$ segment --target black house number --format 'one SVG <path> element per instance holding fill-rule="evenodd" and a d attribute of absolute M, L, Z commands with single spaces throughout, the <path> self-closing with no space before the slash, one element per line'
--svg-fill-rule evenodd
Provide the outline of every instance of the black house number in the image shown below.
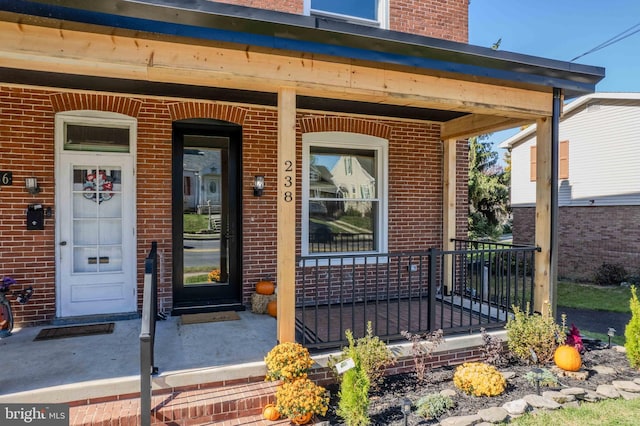
<path fill-rule="evenodd" d="M 5 186 L 12 185 L 12 172 L 10 171 L 0 171 L 0 186 Z"/>

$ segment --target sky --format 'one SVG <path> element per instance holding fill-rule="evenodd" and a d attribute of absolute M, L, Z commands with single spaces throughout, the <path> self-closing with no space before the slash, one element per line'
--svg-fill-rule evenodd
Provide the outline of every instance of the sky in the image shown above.
<path fill-rule="evenodd" d="M 490 47 L 500 38 L 500 50 L 525 54 L 570 62 L 574 58 L 634 27 L 630 32 L 638 32 L 596 52 L 588 54 L 574 61 L 576 63 L 604 67 L 606 76 L 596 87 L 596 92 L 640 92 L 640 0 L 634 0 L 487 0 L 470 0 L 469 11 L 469 44 Z M 516 133 L 517 129 L 494 133 L 488 140 L 496 144 Z M 501 158 L 504 151 L 496 148 Z"/>

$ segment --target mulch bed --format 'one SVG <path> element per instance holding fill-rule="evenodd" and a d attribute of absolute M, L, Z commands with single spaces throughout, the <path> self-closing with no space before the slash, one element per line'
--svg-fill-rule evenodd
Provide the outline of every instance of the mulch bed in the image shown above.
<path fill-rule="evenodd" d="M 500 407 L 506 402 L 518 399 L 528 394 L 536 394 L 536 389 L 523 376 L 536 366 L 513 363 L 504 367 L 499 367 L 500 371 L 509 371 L 515 373 L 515 378 L 509 379 L 506 391 L 501 395 L 493 397 L 476 397 L 467 395 L 456 389 L 452 381 L 455 367 L 445 367 L 432 370 L 424 383 L 418 383 L 414 374 L 403 374 L 386 377 L 378 389 L 371 392 L 370 410 L 371 425 L 404 425 L 404 418 L 400 410 L 400 401 L 406 397 L 415 403 L 420 397 L 446 389 L 456 390 L 455 402 L 457 406 L 441 418 L 476 414 L 481 409 L 495 406 Z M 610 384 L 614 380 L 632 380 L 640 377 L 640 371 L 631 368 L 625 354 L 613 349 L 609 349 L 597 341 L 587 346 L 587 350 L 583 355 L 583 370 L 589 373 L 586 381 L 565 377 L 559 378 L 562 387 L 578 387 L 594 390 L 601 384 Z M 343 420 L 334 413 L 338 403 L 338 387 L 332 385 L 328 387 L 331 393 L 331 405 L 327 414 L 322 420 L 328 420 L 331 425 L 344 425 Z M 425 420 L 412 412 L 408 417 L 408 425 L 436 425 L 438 420 Z M 592 370 L 595 366 L 606 366 L 615 369 L 615 374 L 600 374 Z M 540 392 L 554 388 L 543 387 Z M 550 369 L 551 365 L 541 367 Z"/>

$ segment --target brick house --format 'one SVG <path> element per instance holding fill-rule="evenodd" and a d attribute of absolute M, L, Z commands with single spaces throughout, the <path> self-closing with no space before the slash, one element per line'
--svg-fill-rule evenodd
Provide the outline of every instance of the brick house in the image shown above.
<path fill-rule="evenodd" d="M 640 231 L 637 224 L 640 219 L 640 170 L 637 166 L 640 149 L 637 143 L 639 133 L 638 124 L 640 117 L 640 93 L 596 93 L 578 98 L 567 104 L 559 126 L 560 144 L 558 198 L 559 211 L 558 234 L 559 253 L 558 276 L 589 281 L 603 263 L 624 265 L 628 273 L 637 273 L 640 262 Z M 535 126 L 530 126 L 501 143 L 501 147 L 510 150 L 512 163 L 511 196 L 514 242 L 524 244 L 534 241 L 535 189 L 535 157 L 536 143 Z"/>
<path fill-rule="evenodd" d="M 341 255 L 374 256 L 433 247 L 453 249 L 452 237 L 466 238 L 467 145 L 463 138 L 537 121 L 543 149 L 539 149 L 538 175 L 551 177 L 555 127 L 562 96 L 591 93 L 605 72 L 601 69 L 468 45 L 468 1 L 392 0 L 365 2 L 361 11 L 327 10 L 310 0 L 216 2 L 197 0 L 187 6 L 168 0 L 73 2 L 75 1 L 0 1 L 0 111 L 0 168 L 11 182 L 0 187 L 0 273 L 34 285 L 35 294 L 30 304 L 15 307 L 17 323 L 38 324 L 63 319 L 137 315 L 141 307 L 143 263 L 152 241 L 157 241 L 160 255 L 159 309 L 174 313 L 243 308 L 249 305 L 256 281 L 271 276 L 278 285 L 278 340 L 294 339 L 295 309 L 301 297 L 299 256 Z M 553 283 L 553 222 L 548 205 L 539 205 L 536 264 L 536 301 L 546 300 Z M 364 170 L 371 181 L 338 184 L 321 176 L 339 160 L 346 170 Z M 316 248 L 319 229 L 332 235 L 332 247 Z M 358 235 L 368 243 L 359 248 L 336 245 Z M 536 186 L 540 198 L 551 199 L 555 191 L 545 185 Z M 25 178 L 36 177 L 38 189 L 25 190 Z M 207 280 L 210 270 L 218 268 L 219 280 Z M 27 210 L 36 220 L 26 225 Z M 331 295 L 330 282 L 323 291 Z"/>

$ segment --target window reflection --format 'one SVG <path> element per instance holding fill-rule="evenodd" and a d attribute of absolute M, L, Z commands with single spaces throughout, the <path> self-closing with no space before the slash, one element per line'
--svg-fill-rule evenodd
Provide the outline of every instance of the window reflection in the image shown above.
<path fill-rule="evenodd" d="M 318 147 L 310 147 L 311 161 L 309 172 L 309 199 L 308 203 L 309 219 L 309 253 L 332 252 L 358 252 L 375 250 L 377 245 L 375 232 L 377 219 L 375 213 L 378 209 L 376 169 L 376 153 L 372 150 L 353 150 Z"/>

